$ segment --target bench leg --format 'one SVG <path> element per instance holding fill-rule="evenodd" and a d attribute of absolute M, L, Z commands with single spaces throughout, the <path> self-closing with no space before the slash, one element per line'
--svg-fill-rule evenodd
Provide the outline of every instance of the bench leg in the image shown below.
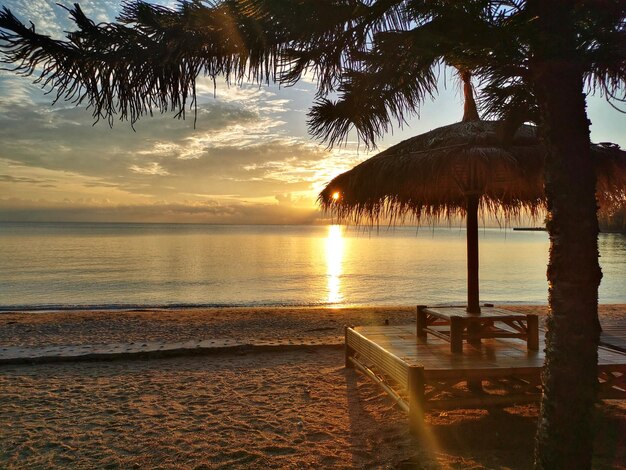
<path fill-rule="evenodd" d="M 527 320 L 527 350 L 539 351 L 539 336 L 538 325 L 539 323 L 537 314 L 529 314 L 526 316 Z"/>
<path fill-rule="evenodd" d="M 354 368 L 354 364 L 351 362 L 350 358 L 354 356 L 355 352 L 353 348 L 351 348 L 348 344 L 348 331 L 349 327 L 348 326 L 344 326 L 344 334 L 345 356 L 345 367 L 348 368 Z"/>
<path fill-rule="evenodd" d="M 450 331 L 451 353 L 462 353 L 463 347 L 463 335 L 464 325 L 463 318 L 456 316 L 452 316 L 450 319 Z"/>
<path fill-rule="evenodd" d="M 424 372 L 424 368 L 420 366 L 410 366 L 408 374 L 409 424 L 410 432 L 414 434 L 419 434 L 422 430 L 424 426 L 425 385 Z"/>
<path fill-rule="evenodd" d="M 468 343 L 475 347 L 479 348 L 481 344 L 480 336 L 483 325 L 479 323 L 474 321 L 470 321 L 467 325 Z"/>
<path fill-rule="evenodd" d="M 427 315 L 425 311 L 426 306 L 422 305 L 417 305 L 417 326 L 416 335 L 419 340 L 427 340 L 427 333 L 425 329 L 427 326 Z"/>

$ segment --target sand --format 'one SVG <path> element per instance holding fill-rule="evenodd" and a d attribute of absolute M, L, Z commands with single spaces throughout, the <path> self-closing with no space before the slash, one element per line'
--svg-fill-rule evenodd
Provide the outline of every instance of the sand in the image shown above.
<path fill-rule="evenodd" d="M 323 351 L 273 353 L 239 356 L 227 355 L 216 358 L 187 358 L 107 363 L 67 364 L 53 367 L 9 368 L 3 371 L 0 381 L 5 404 L 0 412 L 0 424 L 5 434 L 0 445 L 4 456 L 0 466 L 31 468 L 38 466 L 100 468 L 196 468 L 263 467 L 320 468 L 360 466 L 367 464 L 380 465 L 409 450 L 402 414 L 393 408 L 376 389 L 342 367 L 340 351 Z"/>
<path fill-rule="evenodd" d="M 500 410 L 462 410 L 427 413 L 429 438 L 416 439 L 408 433 L 406 418 L 375 385 L 353 370 L 344 369 L 342 350 L 323 347 L 255 353 L 145 360 L 28 365 L 0 367 L 0 468 L 352 468 L 531 468 L 534 432 L 538 410 L 536 405 L 517 406 Z M 230 337 L 234 339 L 263 336 L 268 338 L 303 337 L 335 339 L 342 334 L 342 324 L 406 323 L 414 320 L 413 308 L 390 309 L 252 309 L 110 312 L 13 313 L 0 315 L 0 345 L 88 344 L 137 340 L 178 341 L 189 338 Z M 599 404 L 594 468 L 626 468 L 626 402 L 612 401 Z M 624 307 L 603 307 L 605 314 L 619 316 Z"/>
<path fill-rule="evenodd" d="M 214 338 L 240 340 L 250 338 L 265 340 L 290 338 L 303 340 L 308 339 L 322 339 L 333 341 L 343 338 L 343 325 L 379 325 L 387 321 L 391 324 L 415 322 L 415 307 L 352 308 L 340 309 L 318 308 L 210 308 L 116 311 L 73 311 L 28 313 L 24 312 L 0 313 L 0 346 L 36 346 L 70 344 L 83 344 L 130 343 L 143 341 L 171 343 Z"/>
<path fill-rule="evenodd" d="M 289 338 L 303 340 L 311 339 L 333 341 L 343 339 L 343 325 L 362 325 L 403 324 L 415 322 L 415 306 L 410 306 L 396 307 L 369 307 L 334 309 L 328 308 L 204 308 L 174 309 L 152 309 L 121 311 L 88 311 L 26 312 L 0 312 L 0 346 L 36 346 L 152 342 L 170 343 L 217 338 L 240 340 L 250 338 L 265 340 Z M 626 305 L 600 305 L 600 317 L 608 319 L 626 317 Z M 547 313 L 547 306 L 507 305 L 510 310 L 538 313 L 544 317 Z"/>

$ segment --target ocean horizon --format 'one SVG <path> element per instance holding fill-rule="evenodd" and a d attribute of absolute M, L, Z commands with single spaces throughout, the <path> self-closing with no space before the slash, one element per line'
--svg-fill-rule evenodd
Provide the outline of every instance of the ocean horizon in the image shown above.
<path fill-rule="evenodd" d="M 464 303 L 466 294 L 465 229 L 461 227 L 385 227 L 374 228 L 332 225 L 230 225 L 125 223 L 64 223 L 0 222 L 0 256 L 3 266 L 0 276 L 0 311 L 20 310 L 181 308 L 186 307 L 322 307 L 379 306 L 449 303 Z M 509 228 L 484 228 L 479 231 L 481 301 L 502 304 L 547 304 L 546 270 L 549 242 L 546 232 L 513 231 Z M 604 277 L 599 292 L 600 303 L 626 303 L 626 236 L 621 234 L 600 234 L 599 246 Z"/>

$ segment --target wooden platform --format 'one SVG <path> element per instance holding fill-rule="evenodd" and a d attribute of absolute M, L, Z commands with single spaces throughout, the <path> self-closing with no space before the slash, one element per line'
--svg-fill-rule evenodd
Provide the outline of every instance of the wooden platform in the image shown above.
<path fill-rule="evenodd" d="M 626 352 L 626 319 L 615 319 L 602 322 L 602 332 L 600 340 L 601 345 L 624 352 Z"/>
<path fill-rule="evenodd" d="M 504 405 L 538 400 L 541 395 L 541 382 L 540 375 L 544 362 L 544 334 L 540 334 L 539 350 L 527 350 L 526 341 L 508 338 L 504 339 L 492 338 L 483 340 L 479 346 L 464 343 L 462 354 L 451 352 L 449 343 L 441 339 L 418 340 L 413 325 L 401 326 L 367 326 L 346 329 L 346 365 L 356 367 L 380 383 L 386 390 L 409 414 L 412 427 L 417 426 L 424 411 L 431 408 L 442 409 Z M 626 353 L 600 346 L 599 351 L 599 397 L 607 399 L 626 399 Z"/>

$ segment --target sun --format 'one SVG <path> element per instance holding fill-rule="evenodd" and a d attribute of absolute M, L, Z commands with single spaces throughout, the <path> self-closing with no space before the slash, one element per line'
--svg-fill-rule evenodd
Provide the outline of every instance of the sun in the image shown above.
<path fill-rule="evenodd" d="M 338 201 L 340 197 L 340 193 L 339 192 L 335 192 L 332 194 L 332 198 L 334 201 Z"/>

